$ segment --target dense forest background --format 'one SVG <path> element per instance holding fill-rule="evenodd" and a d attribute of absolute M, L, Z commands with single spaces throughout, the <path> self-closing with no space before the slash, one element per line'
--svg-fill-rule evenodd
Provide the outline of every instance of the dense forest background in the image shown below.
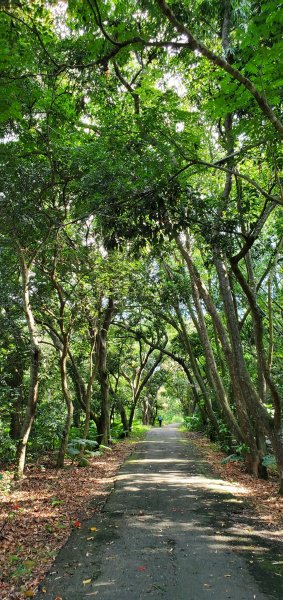
<path fill-rule="evenodd" d="M 66 454 L 81 462 L 112 439 L 129 433 L 137 416 L 145 424 L 153 424 L 159 411 L 168 421 L 182 412 L 189 428 L 202 428 L 232 456 L 245 460 L 246 468 L 257 477 L 266 477 L 269 468 L 275 463 L 283 494 L 282 374 L 282 194 L 282 74 L 278 60 L 282 52 L 282 11 L 276 1 L 228 0 L 140 0 L 60 0 L 1 3 L 1 133 L 0 254 L 1 286 L 0 413 L 1 463 L 15 466 L 15 477 L 22 478 L 26 460 L 48 451 L 56 451 L 57 466 L 62 468 Z"/>

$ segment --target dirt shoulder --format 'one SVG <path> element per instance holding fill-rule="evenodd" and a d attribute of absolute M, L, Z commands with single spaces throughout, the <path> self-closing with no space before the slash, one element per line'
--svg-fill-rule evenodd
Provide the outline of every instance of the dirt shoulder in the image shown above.
<path fill-rule="evenodd" d="M 271 476 L 269 481 L 258 480 L 246 473 L 243 463 L 237 462 L 221 463 L 227 456 L 220 451 L 203 435 L 195 432 L 185 432 L 185 436 L 194 445 L 209 464 L 213 474 L 228 482 L 241 484 L 237 495 L 240 502 L 238 507 L 232 511 L 215 509 L 214 516 L 214 523 L 220 531 L 228 530 L 233 532 L 236 536 L 244 538 L 248 536 L 249 541 L 242 546 L 234 547 L 235 551 L 245 556 L 253 575 L 266 587 L 266 581 L 270 581 L 270 575 L 273 579 L 273 586 L 281 597 L 283 574 L 283 498 L 278 495 L 278 483 L 276 478 Z"/>
<path fill-rule="evenodd" d="M 53 563 L 58 552 L 68 539 L 72 530 L 80 528 L 81 522 L 100 510 L 113 487 L 115 476 L 120 466 L 132 452 L 135 446 L 135 441 L 126 440 L 118 443 L 101 457 L 91 459 L 89 466 L 82 468 L 69 464 L 64 469 L 56 470 L 50 466 L 49 461 L 43 460 L 37 465 L 31 465 L 27 468 L 24 480 L 14 486 L 11 473 L 3 471 L 0 483 L 0 598 L 4 600 L 20 600 L 34 595 L 40 580 Z"/>
<path fill-rule="evenodd" d="M 248 500 L 248 504 L 254 513 L 254 519 L 264 530 L 268 531 L 271 537 L 277 538 L 283 541 L 283 498 L 278 495 L 278 483 L 276 477 L 271 476 L 269 481 L 256 479 L 245 472 L 245 465 L 241 462 L 229 462 L 223 465 L 222 460 L 228 457 L 222 452 L 203 435 L 196 432 L 185 432 L 185 436 L 194 444 L 198 447 L 202 454 L 209 462 L 215 474 L 228 481 L 240 483 L 245 489 L 240 493 Z"/>

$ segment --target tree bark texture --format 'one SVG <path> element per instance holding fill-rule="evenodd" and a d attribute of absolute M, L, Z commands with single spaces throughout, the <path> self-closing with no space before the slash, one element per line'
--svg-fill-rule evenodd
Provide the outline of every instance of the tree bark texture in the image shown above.
<path fill-rule="evenodd" d="M 18 252 L 20 264 L 23 302 L 26 321 L 29 333 L 30 353 L 30 372 L 28 402 L 26 412 L 17 449 L 15 475 L 15 479 L 22 479 L 25 465 L 27 444 L 34 419 L 38 400 L 38 392 L 39 374 L 41 355 L 41 351 L 38 339 L 34 317 L 30 302 L 30 292 L 29 288 L 30 282 L 30 268 L 25 259 L 23 251 L 18 244 Z"/>
<path fill-rule="evenodd" d="M 60 359 L 60 366 L 61 384 L 63 396 L 66 404 L 67 412 L 65 423 L 60 446 L 57 458 L 57 468 L 62 468 L 64 464 L 65 455 L 67 450 L 68 441 L 70 429 L 72 424 L 74 408 L 70 392 L 68 385 L 67 374 L 67 367 L 68 345 L 68 341 L 67 336 L 65 336 L 62 353 Z"/>
<path fill-rule="evenodd" d="M 108 445 L 110 438 L 110 428 L 109 405 L 109 388 L 107 364 L 107 336 L 113 315 L 114 309 L 114 303 L 112 298 L 109 298 L 102 327 L 96 336 L 97 362 L 97 375 L 100 386 L 100 416 L 98 422 L 98 440 L 99 444 Z"/>

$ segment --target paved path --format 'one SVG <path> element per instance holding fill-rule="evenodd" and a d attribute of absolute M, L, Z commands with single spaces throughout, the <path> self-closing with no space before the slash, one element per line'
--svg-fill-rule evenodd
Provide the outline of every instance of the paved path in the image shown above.
<path fill-rule="evenodd" d="M 135 453 L 119 472 L 115 488 L 101 514 L 97 514 L 78 531 L 74 531 L 65 547 L 61 550 L 53 568 L 45 583 L 46 593 L 38 594 L 38 599 L 53 600 L 58 597 L 63 600 L 95 598 L 99 600 L 138 600 L 142 599 L 185 600 L 266 600 L 270 598 L 280 598 L 280 594 L 270 579 L 261 582 L 259 576 L 250 571 L 252 561 L 234 549 L 243 551 L 251 544 L 248 533 L 244 536 L 227 527 L 226 518 L 228 513 L 240 511 L 239 505 L 229 484 L 211 477 L 207 466 L 193 445 L 183 439 L 175 425 L 150 430 L 146 441 L 139 443 Z M 92 526 L 98 527 L 96 532 L 89 531 Z"/>

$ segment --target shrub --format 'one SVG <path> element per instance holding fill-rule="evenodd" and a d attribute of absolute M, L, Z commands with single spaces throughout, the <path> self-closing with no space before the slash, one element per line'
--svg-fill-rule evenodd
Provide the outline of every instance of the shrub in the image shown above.
<path fill-rule="evenodd" d="M 202 430 L 203 427 L 200 413 L 196 413 L 190 416 L 186 416 L 184 419 L 184 424 L 186 428 L 190 431 L 198 431 Z"/>

